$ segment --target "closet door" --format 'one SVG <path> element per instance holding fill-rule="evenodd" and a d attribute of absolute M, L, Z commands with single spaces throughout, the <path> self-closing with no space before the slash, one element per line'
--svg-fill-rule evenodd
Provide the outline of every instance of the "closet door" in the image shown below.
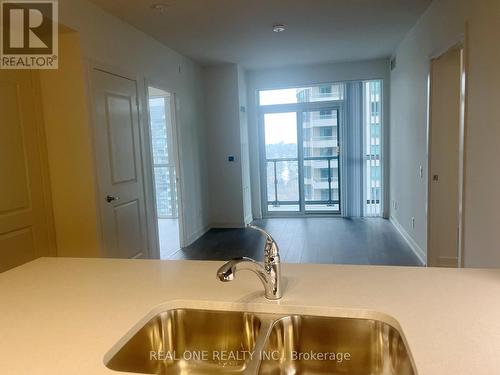
<path fill-rule="evenodd" d="M 40 128 L 42 123 L 36 111 L 39 105 L 39 99 L 36 94 L 33 82 L 36 77 L 32 72 L 25 70 L 1 70 L 0 75 L 0 258 L 0 272 L 4 271 L 22 264 L 41 256 L 54 255 L 55 251 L 50 245 L 49 236 L 49 207 L 46 207 L 43 178 L 43 163 L 45 150 L 41 145 L 43 141 L 43 133 Z"/>

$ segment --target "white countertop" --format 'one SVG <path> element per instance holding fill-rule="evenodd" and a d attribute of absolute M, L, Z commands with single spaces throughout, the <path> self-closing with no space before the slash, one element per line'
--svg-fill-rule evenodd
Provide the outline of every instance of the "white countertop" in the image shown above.
<path fill-rule="evenodd" d="M 240 272 L 232 283 L 222 283 L 216 280 L 215 273 L 221 262 L 42 258 L 0 275 L 0 375 L 65 374 L 119 374 L 104 367 L 103 357 L 129 330 L 159 305 L 182 307 L 193 303 L 216 309 L 231 306 L 244 309 L 284 312 L 290 311 L 326 315 L 344 315 L 371 313 L 387 314 L 398 322 L 409 345 L 419 375 L 500 375 L 500 270 L 415 268 L 401 267 L 284 264 L 282 270 L 287 283 L 283 299 L 276 303 L 264 300 L 262 283 L 250 272 Z"/>

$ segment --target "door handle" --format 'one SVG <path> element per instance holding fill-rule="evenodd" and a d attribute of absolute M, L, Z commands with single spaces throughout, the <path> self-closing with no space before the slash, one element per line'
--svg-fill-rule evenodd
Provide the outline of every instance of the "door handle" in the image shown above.
<path fill-rule="evenodd" d="M 107 203 L 110 203 L 114 201 L 119 200 L 120 198 L 116 196 L 107 195 L 105 199 Z"/>

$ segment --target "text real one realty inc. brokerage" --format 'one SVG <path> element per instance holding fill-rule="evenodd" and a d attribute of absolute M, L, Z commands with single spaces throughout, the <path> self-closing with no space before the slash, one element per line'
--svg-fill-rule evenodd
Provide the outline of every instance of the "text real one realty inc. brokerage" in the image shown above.
<path fill-rule="evenodd" d="M 316 352 L 312 351 L 304 352 L 292 351 L 286 355 L 279 351 L 261 351 L 257 352 L 253 351 L 210 351 L 203 350 L 199 351 L 186 351 L 182 352 L 170 351 L 149 351 L 149 360 L 164 361 L 197 360 L 204 361 L 242 361 L 251 360 L 256 356 L 262 360 L 277 360 L 286 359 L 294 361 L 335 361 L 340 363 L 351 360 L 351 354 L 340 352 Z"/>

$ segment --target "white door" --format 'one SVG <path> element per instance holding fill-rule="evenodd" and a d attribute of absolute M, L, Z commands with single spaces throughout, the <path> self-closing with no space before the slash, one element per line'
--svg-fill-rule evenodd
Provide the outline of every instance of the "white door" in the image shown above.
<path fill-rule="evenodd" d="M 55 249 L 51 247 L 49 239 L 49 228 L 53 229 L 48 218 L 50 207 L 44 200 L 43 165 L 44 156 L 43 139 L 43 133 L 40 128 L 42 123 L 40 118 L 35 109 L 38 104 L 39 98 L 35 93 L 33 82 L 36 76 L 27 70 L 2 70 L 0 74 L 0 272 L 19 265 L 41 256 L 55 255 Z"/>
<path fill-rule="evenodd" d="M 429 168 L 429 216 L 428 265 L 433 266 L 458 267 L 459 195 L 459 153 L 460 119 L 460 100 L 461 50 L 456 48 L 433 60 L 431 64 L 431 84 L 429 150 L 430 163 Z"/>
<path fill-rule="evenodd" d="M 125 258 L 148 258 L 146 218 L 143 185 L 143 174 L 141 162 L 141 154 L 139 120 L 138 92 L 136 81 L 95 69 L 92 69 L 92 93 L 94 114 L 95 142 L 102 230 L 106 257 Z"/>

